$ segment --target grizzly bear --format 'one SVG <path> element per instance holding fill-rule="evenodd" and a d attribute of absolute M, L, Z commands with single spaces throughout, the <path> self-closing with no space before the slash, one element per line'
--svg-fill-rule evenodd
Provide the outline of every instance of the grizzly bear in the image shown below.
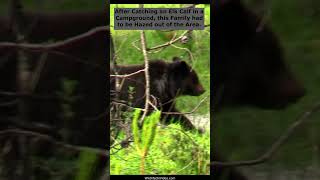
<path fill-rule="evenodd" d="M 204 93 L 205 91 L 199 80 L 195 71 L 184 61 L 174 56 L 173 62 L 166 62 L 162 60 L 151 60 L 149 65 L 150 81 L 150 94 L 152 103 L 163 112 L 162 117 L 166 123 L 172 120 L 174 122 L 179 121 L 183 128 L 190 130 L 196 129 L 189 119 L 185 115 L 177 114 L 178 111 L 175 106 L 175 98 L 183 95 L 198 96 Z M 145 75 L 143 71 L 126 78 L 119 78 L 123 83 L 120 91 L 115 93 L 115 79 L 113 76 L 110 80 L 111 100 L 115 100 L 116 95 L 118 100 L 128 102 L 130 98 L 129 96 L 130 87 L 134 88 L 131 99 L 131 106 L 133 107 L 144 108 L 145 100 Z M 118 66 L 118 74 L 129 74 L 144 69 L 144 65 L 131 65 L 127 66 Z M 169 114 L 174 112 L 175 114 Z"/>
<path fill-rule="evenodd" d="M 277 36 L 267 24 L 257 15 L 250 10 L 239 0 L 224 0 L 216 2 L 213 10 L 214 26 L 213 30 L 214 36 L 213 41 L 214 47 L 212 68 L 214 85 L 212 100 L 215 110 L 221 110 L 226 106 L 251 106 L 269 109 L 282 109 L 295 102 L 304 95 L 305 90 L 292 73 L 285 60 L 285 56 L 283 48 Z M 240 173 L 237 169 L 228 167 L 213 167 L 211 171 L 214 179 L 242 180 L 247 178 Z M 212 156 L 214 161 L 224 161 L 223 155 L 219 151 L 214 140 L 211 147 Z M 216 124 L 213 120 L 210 124 Z M 214 132 L 214 128 L 210 129 Z M 220 135 L 213 135 L 215 137 Z"/>
<path fill-rule="evenodd" d="M 273 108 L 271 109 L 283 108 L 299 99 L 303 95 L 305 91 L 301 84 L 297 81 L 285 61 L 285 55 L 281 44 L 276 34 L 271 30 L 269 26 L 261 22 L 262 19 L 244 6 L 240 0 L 226 0 L 218 3 L 215 7 L 213 12 L 214 22 L 214 31 L 215 36 L 213 39 L 215 49 L 213 54 L 214 58 L 212 65 L 213 74 L 215 82 L 214 101 L 219 99 L 219 107 L 232 105 L 243 104 L 256 106 L 264 108 Z"/>

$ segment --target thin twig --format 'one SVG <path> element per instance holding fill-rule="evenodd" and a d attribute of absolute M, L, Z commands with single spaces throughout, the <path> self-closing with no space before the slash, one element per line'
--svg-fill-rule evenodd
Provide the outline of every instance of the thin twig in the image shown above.
<path fill-rule="evenodd" d="M 154 50 L 161 48 L 163 48 L 175 43 L 184 37 L 190 30 L 188 30 L 183 33 L 177 38 L 161 45 L 160 45 L 150 48 L 146 49 L 149 51 Z"/>
<path fill-rule="evenodd" d="M 109 76 L 111 77 L 126 78 L 127 78 L 134 75 L 138 74 L 145 71 L 145 69 L 140 69 L 142 70 L 139 70 L 133 73 L 121 75 L 115 75 L 113 74 Z"/>
<path fill-rule="evenodd" d="M 185 50 L 188 54 L 191 61 L 192 62 L 194 62 L 194 58 L 191 51 L 187 48 L 180 47 L 173 44 L 171 44 L 173 47 L 178 49 Z"/>
<path fill-rule="evenodd" d="M 161 112 L 163 114 L 172 115 L 170 114 L 177 115 L 181 115 L 192 114 L 203 104 L 205 100 L 207 100 L 209 96 L 207 96 L 203 98 L 191 111 L 187 112 Z M 129 105 L 124 102 L 118 101 L 113 101 L 110 103 L 114 103 L 117 104 L 122 105 L 130 109 L 136 109 L 136 107 L 133 107 Z M 143 109 L 139 109 L 144 112 L 145 112 L 149 110 Z"/>
<path fill-rule="evenodd" d="M 290 125 L 287 129 L 272 145 L 265 153 L 256 159 L 252 160 L 243 161 L 227 162 L 221 162 L 215 161 L 211 162 L 211 166 L 216 166 L 221 167 L 221 166 L 225 167 L 244 166 L 254 165 L 263 163 L 270 159 L 291 136 L 304 122 L 310 118 L 310 116 L 319 111 L 320 111 L 320 104 L 317 104 L 310 110 L 306 112 Z"/>
<path fill-rule="evenodd" d="M 0 136 L 2 136 L 10 134 L 16 134 L 40 138 L 54 144 L 55 145 L 59 146 L 72 151 L 79 152 L 90 149 L 90 151 L 100 156 L 107 158 L 109 158 L 109 154 L 108 154 L 107 150 L 82 146 L 79 146 L 68 144 L 64 142 L 55 140 L 53 137 L 43 134 L 31 131 L 22 130 L 18 129 L 9 129 L 1 131 L 0 132 Z"/>

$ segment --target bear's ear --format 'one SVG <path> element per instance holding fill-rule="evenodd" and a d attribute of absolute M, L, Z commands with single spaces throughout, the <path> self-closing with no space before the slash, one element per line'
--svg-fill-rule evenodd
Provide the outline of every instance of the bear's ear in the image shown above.
<path fill-rule="evenodd" d="M 177 57 L 173 57 L 172 60 L 174 62 L 179 61 L 183 61 L 181 58 Z"/>
<path fill-rule="evenodd" d="M 178 60 L 180 61 L 177 61 L 173 62 L 173 64 L 174 72 L 178 72 L 180 74 L 185 74 L 189 72 L 190 70 L 190 68 L 186 62 L 184 61 Z"/>

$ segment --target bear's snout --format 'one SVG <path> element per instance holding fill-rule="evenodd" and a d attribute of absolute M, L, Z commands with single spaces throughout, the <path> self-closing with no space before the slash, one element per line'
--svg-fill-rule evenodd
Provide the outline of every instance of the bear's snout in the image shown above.
<path fill-rule="evenodd" d="M 205 90 L 201 84 L 200 84 L 196 85 L 196 86 L 192 95 L 194 96 L 198 96 L 202 95 L 205 91 Z"/>

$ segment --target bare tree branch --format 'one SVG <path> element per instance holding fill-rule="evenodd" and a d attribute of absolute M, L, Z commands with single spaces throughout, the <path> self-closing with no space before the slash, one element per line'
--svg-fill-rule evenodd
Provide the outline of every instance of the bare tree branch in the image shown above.
<path fill-rule="evenodd" d="M 145 108 L 144 106 L 145 111 L 144 111 L 140 121 L 142 123 L 147 113 L 148 108 L 149 110 L 150 87 L 149 66 L 149 62 L 147 54 L 147 48 L 145 34 L 144 30 L 141 30 L 140 34 L 141 42 L 141 47 L 144 58 L 145 66 L 144 73 L 145 71 L 145 80 L 146 84 L 145 93 Z M 143 8 L 143 4 L 140 4 L 139 7 L 142 8 Z"/>
<path fill-rule="evenodd" d="M 109 29 L 109 26 L 101 26 L 92 29 L 85 33 L 69 38 L 65 40 L 49 44 L 38 44 L 24 43 L 16 44 L 18 43 L 6 42 L 1 42 L 0 44 L 0 48 L 16 48 L 30 50 L 36 50 L 34 51 L 41 50 L 49 50 L 63 47 L 69 44 L 76 44 L 80 41 L 86 39 L 95 34 L 100 33 L 108 33 Z"/>
<path fill-rule="evenodd" d="M 191 111 L 187 112 L 164 112 L 166 111 L 161 112 L 161 113 L 169 115 L 173 114 L 176 115 L 180 115 L 193 114 L 206 100 L 210 97 L 208 96 L 204 97 Z M 111 103 L 114 103 L 119 104 L 131 109 L 137 109 L 134 107 L 130 106 L 124 102 L 120 102 L 120 101 L 118 102 L 114 101 Z M 140 110 L 143 111 L 147 111 L 149 110 L 143 109 Z"/>
<path fill-rule="evenodd" d="M 161 45 L 160 45 L 150 48 L 146 49 L 149 51 L 158 49 L 166 47 L 171 45 L 172 44 L 173 44 L 180 40 L 184 37 L 185 37 L 185 35 L 191 30 L 188 30 L 183 33 L 177 38 L 170 41 Z"/>
<path fill-rule="evenodd" d="M 95 148 L 87 147 L 83 146 L 79 146 L 68 144 L 67 144 L 64 142 L 58 141 L 53 138 L 53 137 L 43 134 L 31 131 L 22 130 L 18 129 L 8 129 L 6 130 L 0 131 L 0 136 L 8 135 L 12 134 L 28 136 L 33 137 L 37 137 L 47 141 L 53 144 L 69 150 L 75 152 L 80 152 L 89 149 L 91 153 L 92 152 L 102 157 L 109 158 L 109 154 L 106 150 Z"/>
<path fill-rule="evenodd" d="M 299 127 L 309 119 L 311 115 L 315 113 L 320 111 L 320 104 L 317 104 L 310 110 L 304 113 L 295 121 L 290 125 L 287 129 L 272 145 L 265 153 L 256 159 L 252 160 L 241 161 L 229 162 L 221 162 L 215 161 L 211 162 L 211 166 L 221 167 L 221 166 L 225 167 L 240 166 L 246 166 L 260 164 L 265 162 L 269 160 L 279 149 L 291 136 Z"/>
<path fill-rule="evenodd" d="M 82 59 L 69 54 L 64 53 L 56 49 L 62 49 L 67 46 L 73 46 L 79 43 L 79 41 L 82 41 L 91 37 L 99 33 L 108 33 L 109 29 L 109 26 L 101 26 L 92 29 L 87 32 L 70 38 L 63 41 L 55 42 L 57 43 L 45 44 L 40 44 L 22 43 L 4 42 L 0 42 L 0 50 L 15 49 L 21 49 L 29 51 L 33 51 L 37 52 L 54 54 L 56 55 L 68 57 L 68 59 L 79 62 L 80 63 L 86 64 L 93 67 L 105 70 L 105 67 L 102 67 L 99 65 L 91 63 Z"/>
<path fill-rule="evenodd" d="M 124 78 L 128 78 L 129 77 L 137 74 L 145 71 L 145 69 L 142 69 L 133 73 L 121 75 L 110 75 L 110 77 L 115 77 Z"/>

